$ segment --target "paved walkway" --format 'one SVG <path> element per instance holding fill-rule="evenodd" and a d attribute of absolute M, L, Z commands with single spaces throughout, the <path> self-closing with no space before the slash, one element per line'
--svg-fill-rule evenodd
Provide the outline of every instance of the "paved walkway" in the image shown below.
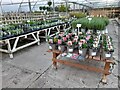
<path fill-rule="evenodd" d="M 118 63 L 120 63 L 120 62 L 118 59 L 118 34 L 116 30 L 117 25 L 116 27 L 113 22 L 108 25 L 109 35 L 113 38 L 113 42 L 115 46 L 115 52 L 113 56 L 116 62 L 115 68 L 112 73 L 112 74 L 107 77 L 108 79 L 108 83 L 104 85 L 100 83 L 100 78 L 102 75 L 103 74 L 88 71 L 77 68 L 72 67 L 63 65 L 62 64 L 58 64 L 58 70 L 56 70 L 53 68 L 51 58 L 52 58 L 52 54 L 46 52 L 48 48 L 47 44 L 44 41 L 40 46 L 34 45 L 19 51 L 14 54 L 14 58 L 12 59 L 9 58 L 7 54 L 3 54 L 2 60 L 1 64 L 2 62 L 2 87 L 5 88 L 66 88 L 64 87 L 69 88 L 118 88 L 118 77 L 120 80 L 120 76 L 118 76 Z M 102 64 L 94 61 L 95 62 L 84 62 L 87 64 L 97 66 L 101 66 L 103 63 Z"/>

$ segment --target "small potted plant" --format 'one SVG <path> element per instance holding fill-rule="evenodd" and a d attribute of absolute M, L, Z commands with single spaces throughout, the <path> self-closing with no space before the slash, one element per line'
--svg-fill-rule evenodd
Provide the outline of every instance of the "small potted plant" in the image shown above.
<path fill-rule="evenodd" d="M 88 46 L 85 40 L 81 40 L 79 43 L 79 48 L 78 46 L 79 50 L 79 54 L 83 56 L 85 56 L 87 51 Z"/>
<path fill-rule="evenodd" d="M 72 53 L 74 49 L 73 44 L 71 40 L 70 39 L 67 43 L 67 51 L 71 53 L 71 51 Z"/>
<path fill-rule="evenodd" d="M 65 41 L 63 41 L 63 40 L 59 35 L 58 40 L 58 50 L 62 51 L 62 53 L 65 49 L 65 45 L 66 45 Z"/>
<path fill-rule="evenodd" d="M 51 50 L 55 50 L 57 46 L 58 39 L 56 37 L 52 38 L 54 37 L 48 37 L 49 49 Z"/>
<path fill-rule="evenodd" d="M 104 37 L 103 44 L 103 56 L 102 54 L 103 58 L 111 58 L 112 56 L 113 51 L 114 53 L 114 47 L 113 49 L 112 41 L 110 41 L 113 40 L 108 37 Z M 109 39 L 110 39 L 110 40 L 109 40 Z"/>
<path fill-rule="evenodd" d="M 74 36 L 73 40 L 72 41 L 75 49 L 76 48 L 78 47 L 78 39 L 79 37 L 78 36 Z"/>
<path fill-rule="evenodd" d="M 88 40 L 89 46 L 89 55 L 92 56 L 96 56 L 97 54 L 97 52 L 99 48 L 99 41 L 95 41 L 97 40 L 96 38 L 94 42 L 93 38 L 94 37 L 90 38 L 89 42 Z"/>

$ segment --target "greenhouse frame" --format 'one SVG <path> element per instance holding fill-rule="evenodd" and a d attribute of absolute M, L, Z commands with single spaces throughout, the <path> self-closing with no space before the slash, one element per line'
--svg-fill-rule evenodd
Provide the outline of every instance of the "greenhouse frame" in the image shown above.
<path fill-rule="evenodd" d="M 1 89 L 15 89 L 19 88 L 23 89 L 38 88 L 47 88 L 51 89 L 62 88 L 68 88 L 89 89 L 96 88 L 96 90 L 101 88 L 106 89 L 116 89 L 120 88 L 119 78 L 120 80 L 119 67 L 120 62 L 119 57 L 119 38 L 120 18 L 120 0 L 43 0 L 0 0 L 0 61 L 1 75 L 0 79 L 1 83 L 0 85 Z"/>

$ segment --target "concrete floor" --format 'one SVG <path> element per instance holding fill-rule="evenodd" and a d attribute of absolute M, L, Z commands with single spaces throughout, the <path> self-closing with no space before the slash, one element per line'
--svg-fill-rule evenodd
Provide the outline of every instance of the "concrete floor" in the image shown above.
<path fill-rule="evenodd" d="M 47 44 L 44 42 L 42 42 L 40 46 L 34 45 L 24 49 L 23 51 L 23 49 L 15 53 L 14 54 L 14 58 L 12 59 L 11 60 L 7 54 L 2 54 L 2 59 L 0 62 L 1 64 L 2 62 L 2 88 L 118 88 L 118 80 L 120 76 L 119 74 L 118 76 L 118 65 L 120 62 L 120 60 L 118 60 L 118 31 L 117 26 L 116 24 L 111 22 L 108 26 L 109 33 L 112 38 L 113 38 L 114 48 L 115 46 L 115 51 L 113 56 L 116 63 L 115 67 L 112 73 L 107 77 L 108 79 L 108 83 L 104 85 L 101 83 L 100 82 L 102 74 L 88 71 L 77 68 L 72 67 L 63 65 L 62 64 L 58 64 L 58 70 L 55 70 L 52 65 L 52 59 L 51 61 L 52 55 L 53 54 L 46 52 L 48 48 Z M 99 66 L 103 65 L 103 63 L 93 62 L 85 62 L 86 64 L 95 66 Z M 1 82 L 1 78 L 0 80 Z"/>

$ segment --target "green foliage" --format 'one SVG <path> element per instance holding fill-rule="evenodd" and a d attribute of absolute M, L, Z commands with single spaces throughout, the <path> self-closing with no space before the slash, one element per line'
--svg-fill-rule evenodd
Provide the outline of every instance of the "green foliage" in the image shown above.
<path fill-rule="evenodd" d="M 69 10 L 69 7 L 66 7 L 65 5 L 62 5 L 58 6 L 59 13 L 60 12 L 66 12 L 66 9 Z"/>
<path fill-rule="evenodd" d="M 47 7 L 43 6 L 43 10 L 47 9 L 45 8 Z"/>
<path fill-rule="evenodd" d="M 51 0 L 50 2 L 49 0 L 47 4 L 49 5 L 49 8 L 52 4 Z"/>
<path fill-rule="evenodd" d="M 106 27 L 109 23 L 109 19 L 106 17 L 101 18 L 105 21 L 106 25 Z"/>
<path fill-rule="evenodd" d="M 42 10 L 44 8 L 40 6 L 39 9 Z"/>
<path fill-rule="evenodd" d="M 46 11 L 51 11 L 51 8 L 49 7 L 45 8 L 48 10 Z"/>
<path fill-rule="evenodd" d="M 90 44 L 93 44 L 93 38 L 90 38 L 89 41 Z"/>
<path fill-rule="evenodd" d="M 109 22 L 110 21 L 104 18 L 97 17 L 93 17 L 91 21 L 90 21 L 86 18 L 81 18 L 76 20 L 72 22 L 72 27 L 75 28 L 76 28 L 77 23 L 78 24 L 82 24 L 82 28 L 87 29 L 85 28 L 89 29 L 96 30 L 94 29 L 99 30 L 104 30 L 106 26 L 106 24 L 107 26 Z"/>
<path fill-rule="evenodd" d="M 43 6 L 42 8 L 40 5 L 39 9 L 42 10 L 44 10 L 51 11 L 51 7 L 47 7 Z"/>
<path fill-rule="evenodd" d="M 56 6 L 55 9 L 55 11 L 59 11 L 58 6 Z"/>
<path fill-rule="evenodd" d="M 86 44 L 82 44 L 82 48 L 87 48 L 87 44 L 85 43 Z"/>
<path fill-rule="evenodd" d="M 74 17 L 78 18 L 82 18 L 86 16 L 84 13 L 80 12 L 72 12 L 68 14 L 72 17 L 76 16 Z"/>
<path fill-rule="evenodd" d="M 58 42 L 58 38 L 54 38 L 53 41 L 55 44 Z"/>

